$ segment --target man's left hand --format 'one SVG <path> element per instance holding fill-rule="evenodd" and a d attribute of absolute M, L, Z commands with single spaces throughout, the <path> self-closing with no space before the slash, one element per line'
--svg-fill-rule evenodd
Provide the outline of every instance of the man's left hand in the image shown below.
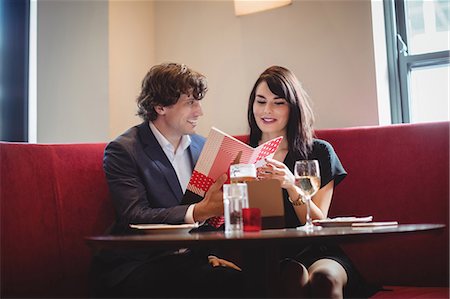
<path fill-rule="evenodd" d="M 211 254 L 208 258 L 209 262 L 212 267 L 219 267 L 217 266 L 232 268 L 239 271 L 242 271 L 242 269 L 232 262 L 222 259 L 212 255 Z"/>

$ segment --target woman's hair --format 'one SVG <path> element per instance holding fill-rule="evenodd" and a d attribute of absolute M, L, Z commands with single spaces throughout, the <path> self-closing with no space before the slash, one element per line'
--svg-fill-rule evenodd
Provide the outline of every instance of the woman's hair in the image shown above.
<path fill-rule="evenodd" d="M 305 159 L 312 148 L 314 134 L 313 129 L 314 116 L 309 101 L 309 97 L 294 74 L 289 70 L 280 66 L 272 66 L 265 70 L 256 81 L 251 92 L 248 104 L 248 121 L 250 128 L 250 145 L 257 146 L 262 136 L 262 132 L 257 125 L 253 111 L 253 106 L 255 99 L 257 86 L 262 82 L 265 81 L 272 93 L 284 99 L 288 102 L 290 109 L 289 117 L 287 125 L 287 131 L 288 151 Z"/>
<path fill-rule="evenodd" d="M 152 121 L 157 118 L 157 114 L 154 108 L 157 106 L 170 106 L 176 104 L 181 94 L 192 94 L 196 100 L 200 100 L 205 96 L 207 89 L 207 82 L 205 76 L 189 68 L 185 64 L 171 63 L 165 63 L 151 67 L 142 82 L 141 92 L 137 99 L 138 110 L 137 115 L 146 121 Z"/>

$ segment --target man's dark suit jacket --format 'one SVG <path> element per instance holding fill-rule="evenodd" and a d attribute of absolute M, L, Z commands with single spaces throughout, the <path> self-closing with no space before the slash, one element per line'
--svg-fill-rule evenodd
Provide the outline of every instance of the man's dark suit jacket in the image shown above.
<path fill-rule="evenodd" d="M 117 221 L 112 233 L 123 233 L 128 232 L 130 223 L 159 223 L 178 224 L 183 223 L 188 206 L 180 204 L 183 194 L 178 178 L 174 169 L 151 130 L 148 123 L 145 122 L 137 126 L 133 127 L 108 144 L 105 150 L 104 161 L 104 168 L 117 216 Z M 191 135 L 191 143 L 188 148 L 191 158 L 192 169 L 197 161 L 206 139 L 198 135 Z"/>
<path fill-rule="evenodd" d="M 137 126 L 131 128 L 108 144 L 105 150 L 103 165 L 116 213 L 116 220 L 110 234 L 119 234 L 130 233 L 129 224 L 146 223 L 159 223 L 176 224 L 183 223 L 189 205 L 180 205 L 183 194 L 176 172 L 161 147 L 150 128 L 147 121 Z M 167 253 L 145 251 L 132 253 L 103 252 L 98 256 L 104 269 L 108 269 L 107 273 L 102 273 L 103 279 L 108 285 L 113 285 L 122 279 L 135 268 L 150 258 L 156 258 Z M 206 139 L 198 135 L 190 135 L 191 143 L 188 148 L 193 168 L 198 159 Z"/>

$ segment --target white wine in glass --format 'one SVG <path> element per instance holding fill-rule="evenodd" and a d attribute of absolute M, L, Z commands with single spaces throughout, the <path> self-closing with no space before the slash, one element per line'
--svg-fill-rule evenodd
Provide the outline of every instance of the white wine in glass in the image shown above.
<path fill-rule="evenodd" d="M 306 222 L 304 226 L 297 228 L 304 230 L 312 230 L 313 228 L 312 220 L 310 214 L 310 205 L 311 197 L 315 195 L 320 188 L 320 173 L 319 164 L 317 160 L 300 160 L 295 162 L 294 173 L 296 186 L 299 187 L 300 194 L 305 200 L 307 210 L 306 213 Z"/>

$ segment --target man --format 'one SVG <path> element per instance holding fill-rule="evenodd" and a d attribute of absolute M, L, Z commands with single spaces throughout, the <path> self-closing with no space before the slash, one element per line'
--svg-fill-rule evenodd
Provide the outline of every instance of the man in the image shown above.
<path fill-rule="evenodd" d="M 203 114 L 200 102 L 207 90 L 207 83 L 205 77 L 181 64 L 167 63 L 152 67 L 143 80 L 141 92 L 137 100 L 138 114 L 145 121 L 141 124 L 131 128 L 111 142 L 105 149 L 104 168 L 116 212 L 116 221 L 110 233 L 115 234 L 132 233 L 128 224 L 147 223 L 158 223 L 175 224 L 200 222 L 214 216 L 223 215 L 223 208 L 221 187 L 226 179 L 226 175 L 221 176 L 207 193 L 203 200 L 193 205 L 182 205 L 181 202 L 194 166 L 197 161 L 205 141 L 203 137 L 194 133 L 199 119 Z M 221 296 L 228 297 L 236 295 L 229 285 L 240 285 L 240 269 L 232 263 L 203 252 L 185 249 L 174 251 L 141 250 L 132 252 L 104 251 L 94 258 L 92 270 L 94 281 L 94 289 L 97 296 L 116 297 L 211 297 Z"/>

